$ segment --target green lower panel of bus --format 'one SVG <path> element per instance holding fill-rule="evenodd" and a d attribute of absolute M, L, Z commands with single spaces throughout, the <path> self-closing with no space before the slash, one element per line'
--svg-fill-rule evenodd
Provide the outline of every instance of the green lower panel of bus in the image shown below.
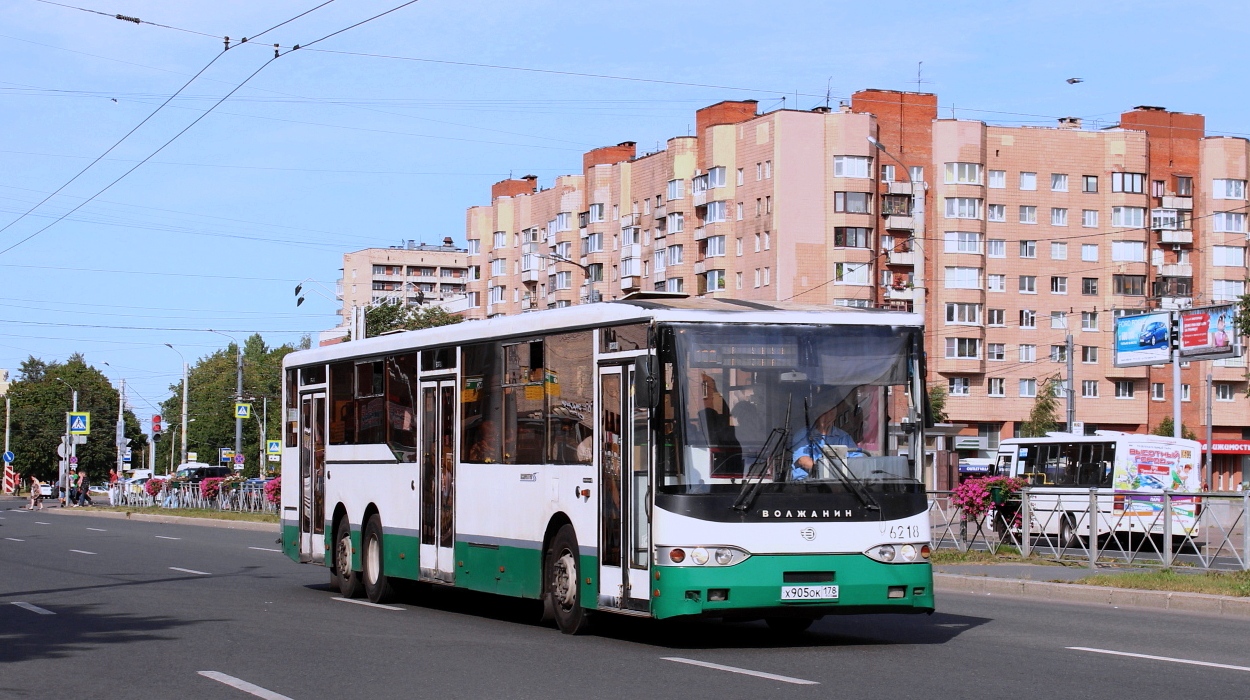
<path fill-rule="evenodd" d="M 931 612 L 934 607 L 932 566 L 927 563 L 903 564 L 883 564 L 860 554 L 833 555 L 756 555 L 730 567 L 663 566 L 653 568 L 651 611 L 654 617 L 663 619 L 676 616 L 768 612 L 801 615 L 806 611 L 816 614 L 849 614 L 863 612 Z M 816 600 L 782 600 L 782 586 L 802 586 L 816 589 L 827 596 Z M 828 595 L 833 584 L 837 586 L 836 599 Z"/>
<path fill-rule="evenodd" d="M 502 545 L 496 546 L 486 546 L 459 541 L 455 544 L 456 572 L 455 585 L 473 590 L 503 595 L 527 598 L 540 598 L 542 593 L 542 553 L 540 549 Z M 599 569 L 596 557 L 582 555 L 579 560 L 582 574 L 580 595 L 584 606 L 593 608 L 598 598 L 597 576 L 593 573 Z"/>
<path fill-rule="evenodd" d="M 281 530 L 282 542 L 282 548 L 285 555 L 298 563 L 300 559 L 300 544 L 299 537 L 298 522 L 294 521 L 283 521 Z"/>

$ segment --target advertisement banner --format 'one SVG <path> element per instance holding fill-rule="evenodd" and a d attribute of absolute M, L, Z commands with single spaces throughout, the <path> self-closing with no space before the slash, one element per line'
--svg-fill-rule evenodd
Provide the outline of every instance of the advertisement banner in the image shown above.
<path fill-rule="evenodd" d="M 1196 525 L 1197 505 L 1195 495 L 1202 490 L 1198 443 L 1186 440 L 1172 445 L 1140 444 L 1129 443 L 1123 454 L 1117 454 L 1114 470 L 1115 512 L 1134 519 L 1140 530 L 1148 532 L 1162 532 L 1163 490 L 1172 491 L 1171 506 L 1173 517 L 1173 531 L 1177 534 L 1192 533 Z"/>
<path fill-rule="evenodd" d="M 1163 311 L 1140 315 L 1115 318 L 1114 365 L 1120 367 L 1166 364 L 1171 361 L 1170 348 L 1171 322 L 1171 312 Z"/>
<path fill-rule="evenodd" d="M 1180 337 L 1178 349 L 1181 356 L 1188 359 L 1219 359 L 1239 356 L 1238 340 L 1235 323 L 1236 307 L 1231 304 L 1199 308 L 1180 312 Z"/>

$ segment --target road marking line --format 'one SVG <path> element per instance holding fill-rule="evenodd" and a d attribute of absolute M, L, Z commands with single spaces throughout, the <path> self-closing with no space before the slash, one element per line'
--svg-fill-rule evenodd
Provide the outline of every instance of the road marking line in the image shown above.
<path fill-rule="evenodd" d="M 662 657 L 663 660 L 730 672 L 773 680 L 787 683 L 803 685 L 817 685 L 819 682 L 735 667 L 677 657 Z"/>
<path fill-rule="evenodd" d="M 198 675 L 211 679 L 255 696 L 269 700 L 293 700 L 289 697 L 272 691 L 232 676 L 216 671 L 199 671 Z"/>
<path fill-rule="evenodd" d="M 402 611 L 405 609 L 401 607 L 380 604 L 376 604 L 371 602 L 360 600 L 337 597 L 335 598 L 331 598 L 331 600 L 378 608 L 390 610 Z"/>
<path fill-rule="evenodd" d="M 156 538 L 172 540 L 179 540 L 182 538 L 175 537 L 161 536 L 157 535 Z"/>
<path fill-rule="evenodd" d="M 252 550 L 282 553 L 280 552 L 284 551 L 280 549 L 268 548 L 249 546 L 248 548 Z"/>
<path fill-rule="evenodd" d="M 35 524 L 46 525 L 50 525 L 50 523 L 38 521 L 35 521 Z"/>
<path fill-rule="evenodd" d="M 102 532 L 106 532 L 108 530 L 97 528 L 88 527 L 85 529 L 92 531 Z"/>
<path fill-rule="evenodd" d="M 53 612 L 26 602 L 14 602 L 11 604 L 42 615 L 55 615 L 55 613 Z"/>
<path fill-rule="evenodd" d="M 1250 672 L 1250 667 L 1216 663 L 1185 659 L 1160 656 L 1084 647 L 1065 647 L 1068 649 L 1103 654 L 1130 657 L 1150 660 L 1171 662 L 1183 664 L 1226 669 Z"/>
<path fill-rule="evenodd" d="M 10 541 L 20 542 L 24 542 L 26 540 L 16 538 L 8 537 L 3 538 Z"/>
<path fill-rule="evenodd" d="M 83 554 L 90 555 L 94 555 L 97 553 L 81 550 L 72 549 L 68 551 Z"/>
<path fill-rule="evenodd" d="M 191 574 L 200 575 L 211 575 L 211 573 L 177 567 L 168 567 L 172 570 Z"/>

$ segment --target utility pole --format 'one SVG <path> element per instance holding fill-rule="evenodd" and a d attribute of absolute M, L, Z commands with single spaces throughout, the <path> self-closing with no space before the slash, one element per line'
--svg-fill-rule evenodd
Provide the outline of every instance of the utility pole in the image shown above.
<path fill-rule="evenodd" d="M 116 472 L 119 477 L 124 470 L 124 451 L 126 447 L 125 428 L 124 414 L 125 410 L 125 382 L 124 378 L 120 380 L 119 403 L 119 412 L 116 427 Z M 111 482 L 108 487 L 112 488 Z"/>
<path fill-rule="evenodd" d="M 1179 352 L 1174 349 L 1173 351 L 1172 371 L 1173 389 L 1173 437 L 1178 439 L 1182 437 L 1181 394 L 1181 376 L 1180 357 Z"/>
<path fill-rule="evenodd" d="M 1206 377 L 1206 446 L 1205 465 L 1203 479 L 1204 488 L 1209 489 L 1213 487 L 1212 479 L 1213 473 L 1213 409 L 1212 405 L 1213 393 L 1213 376 L 1209 371 Z"/>
<path fill-rule="evenodd" d="M 189 372 L 187 364 L 184 359 L 183 366 L 182 389 L 181 424 L 182 430 L 180 448 L 181 460 L 184 464 L 187 460 L 188 440 L 188 386 Z"/>
<path fill-rule="evenodd" d="M 1066 336 L 1066 361 L 1067 383 L 1067 403 L 1066 408 L 1067 432 L 1073 433 L 1076 418 L 1074 372 L 1074 348 L 1073 337 L 1070 332 Z"/>
<path fill-rule="evenodd" d="M 6 394 L 5 399 L 5 425 L 4 452 L 7 456 L 10 450 L 10 429 L 11 407 L 10 399 Z M 5 460 L 4 465 L 5 474 L 6 478 L 11 467 L 11 463 Z M 20 491 L 21 483 L 16 483 L 14 492 Z"/>
<path fill-rule="evenodd" d="M 241 344 L 236 341 L 237 355 L 236 405 L 243 401 L 243 349 Z M 242 454 L 242 435 L 243 425 L 242 418 L 238 417 L 236 408 L 235 431 L 235 441 L 234 450 L 236 455 Z M 185 445 L 185 429 L 183 436 Z"/>

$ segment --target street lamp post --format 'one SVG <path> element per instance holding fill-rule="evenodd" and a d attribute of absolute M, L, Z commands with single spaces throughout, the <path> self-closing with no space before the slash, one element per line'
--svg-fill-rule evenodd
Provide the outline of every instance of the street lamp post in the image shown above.
<path fill-rule="evenodd" d="M 165 346 L 177 353 L 182 361 L 182 392 L 181 423 L 182 433 L 180 455 L 181 458 L 180 463 L 185 463 L 188 449 L 187 443 L 188 403 L 188 376 L 189 372 L 188 365 L 183 355 L 170 343 L 165 343 Z"/>
<path fill-rule="evenodd" d="M 242 401 L 243 397 L 243 349 L 241 344 L 238 340 L 227 334 L 219 331 L 208 329 L 212 333 L 219 334 L 231 339 L 235 343 L 237 352 L 236 404 Z M 237 455 L 242 454 L 242 431 L 243 429 L 242 418 L 238 417 L 236 409 L 235 428 L 235 436 L 234 453 Z"/>
<path fill-rule="evenodd" d="M 67 412 L 66 419 L 66 431 L 65 435 L 66 455 L 59 471 L 59 487 L 68 498 L 68 471 L 76 460 L 76 445 L 70 430 L 70 416 Z M 78 389 L 60 377 L 56 377 L 55 380 L 61 382 L 72 390 L 72 412 L 77 412 L 78 406 Z M 65 507 L 65 500 L 61 499 L 61 507 Z"/>

